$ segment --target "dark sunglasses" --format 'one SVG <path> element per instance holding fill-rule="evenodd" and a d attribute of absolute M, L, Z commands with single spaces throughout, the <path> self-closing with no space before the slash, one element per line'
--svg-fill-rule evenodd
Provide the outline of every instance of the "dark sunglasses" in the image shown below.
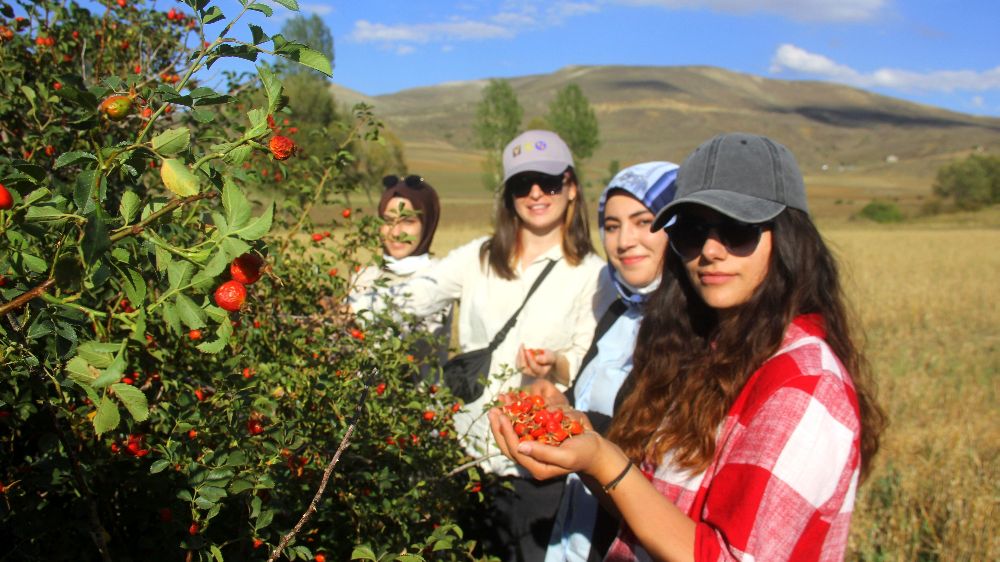
<path fill-rule="evenodd" d="M 756 249 L 763 231 L 771 226 L 769 222 L 754 224 L 748 224 L 733 220 L 727 220 L 709 223 L 698 219 L 680 215 L 672 225 L 666 228 L 669 238 L 669 245 L 677 255 L 686 261 L 693 259 L 701 253 L 705 243 L 713 232 L 729 253 L 738 257 L 745 257 L 751 255 Z"/>
<path fill-rule="evenodd" d="M 562 192 L 564 184 L 564 178 L 563 174 L 555 175 L 551 175 L 540 173 L 523 173 L 514 176 L 507 180 L 506 185 L 506 189 L 516 198 L 528 197 L 534 185 L 538 185 L 543 193 L 547 195 L 556 195 Z"/>
<path fill-rule="evenodd" d="M 414 189 L 423 186 L 424 180 L 421 176 L 415 175 L 408 175 L 401 179 L 406 186 Z M 387 189 L 397 185 L 400 181 L 400 177 L 396 175 L 388 175 L 382 178 L 383 187 Z"/>

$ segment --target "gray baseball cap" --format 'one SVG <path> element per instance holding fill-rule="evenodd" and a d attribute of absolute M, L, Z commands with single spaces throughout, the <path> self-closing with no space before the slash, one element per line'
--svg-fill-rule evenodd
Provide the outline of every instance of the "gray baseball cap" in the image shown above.
<path fill-rule="evenodd" d="M 677 212 L 677 206 L 687 204 L 699 204 L 715 210 L 731 218 L 747 223 L 761 223 L 772 219 L 789 206 L 808 213 L 803 178 L 795 158 L 786 147 L 766 137 L 744 133 L 729 133 L 717 136 L 699 146 L 681 165 L 677 178 L 677 193 L 673 201 L 657 214 L 652 230 L 661 229 Z"/>
<path fill-rule="evenodd" d="M 503 150 L 502 159 L 504 174 L 504 182 L 516 174 L 529 171 L 545 173 L 551 175 L 558 175 L 574 165 L 572 155 L 566 143 L 554 132 L 542 130 L 529 130 L 519 135 L 509 143 Z"/>

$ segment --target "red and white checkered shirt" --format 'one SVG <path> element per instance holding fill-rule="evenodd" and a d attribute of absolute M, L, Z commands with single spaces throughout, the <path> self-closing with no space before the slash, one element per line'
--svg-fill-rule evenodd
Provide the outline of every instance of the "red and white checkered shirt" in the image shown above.
<path fill-rule="evenodd" d="M 655 487 L 696 522 L 695 561 L 830 561 L 843 559 L 860 471 L 860 421 L 856 393 L 850 377 L 825 341 L 821 319 L 815 315 L 798 316 L 787 331 L 780 350 L 751 376 L 722 423 L 714 460 L 704 473 L 695 475 L 673 469 L 669 453 L 656 468 L 642 467 Z M 649 556 L 626 526 L 608 552 L 606 561 L 649 560 Z"/>

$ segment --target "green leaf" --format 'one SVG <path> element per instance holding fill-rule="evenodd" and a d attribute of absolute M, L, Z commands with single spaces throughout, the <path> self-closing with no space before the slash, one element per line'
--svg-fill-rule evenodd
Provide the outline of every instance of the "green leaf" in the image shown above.
<path fill-rule="evenodd" d="M 175 333 L 179 333 L 181 330 L 180 320 L 178 316 L 176 308 L 171 303 L 167 302 L 162 305 L 161 313 L 164 320 L 170 329 Z"/>
<path fill-rule="evenodd" d="M 205 11 L 202 17 L 202 22 L 206 25 L 210 24 L 225 18 L 225 17 L 221 9 L 216 6 L 212 6 L 207 10 Z"/>
<path fill-rule="evenodd" d="M 296 0 L 273 0 L 277 3 L 291 10 L 298 11 L 299 7 Z"/>
<path fill-rule="evenodd" d="M 215 120 L 216 115 L 214 111 L 196 109 L 191 112 L 191 116 L 200 123 L 209 123 Z"/>
<path fill-rule="evenodd" d="M 117 354 L 112 362 L 101 374 L 97 379 L 93 381 L 92 386 L 99 389 L 118 382 L 121 378 L 124 372 L 126 365 L 124 354 L 124 346 L 121 351 Z"/>
<path fill-rule="evenodd" d="M 151 142 L 154 151 L 167 156 L 175 155 L 187 149 L 190 144 L 190 129 L 183 127 L 167 130 L 154 137 Z"/>
<path fill-rule="evenodd" d="M 214 544 L 213 543 L 210 547 L 211 554 L 217 562 L 224 562 L 223 555 L 219 547 Z"/>
<path fill-rule="evenodd" d="M 172 261 L 167 267 L 169 287 L 172 291 L 178 289 L 190 280 L 194 267 L 190 262 L 184 261 Z"/>
<path fill-rule="evenodd" d="M 138 271 L 131 269 L 126 270 L 127 275 L 123 280 L 122 286 L 130 303 L 136 307 L 145 301 L 147 288 L 144 279 Z"/>
<path fill-rule="evenodd" d="M 169 461 L 164 459 L 160 459 L 152 463 L 150 467 L 150 474 L 156 474 L 163 471 L 165 469 L 170 465 Z"/>
<path fill-rule="evenodd" d="M 366 545 L 362 545 L 360 546 L 356 546 L 352 552 L 351 556 L 351 560 L 369 560 L 376 561 L 377 558 L 371 548 Z"/>
<path fill-rule="evenodd" d="M 287 41 L 282 35 L 275 35 L 272 40 L 276 54 L 291 61 L 296 62 L 302 65 L 316 70 L 328 76 L 332 76 L 332 66 L 329 60 L 321 53 L 312 49 L 307 46 L 300 43 Z"/>
<path fill-rule="evenodd" d="M 44 260 L 31 254 L 23 253 L 20 256 L 24 266 L 34 273 L 45 273 L 49 267 L 48 263 Z"/>
<path fill-rule="evenodd" d="M 253 484 L 249 481 L 243 480 L 238 479 L 233 481 L 229 486 L 229 492 L 234 495 L 249 490 L 253 488 Z"/>
<path fill-rule="evenodd" d="M 109 236 L 104 212 L 100 209 L 96 209 L 94 213 L 90 216 L 84 229 L 84 236 L 81 244 L 84 256 L 84 262 L 88 264 L 92 264 L 105 253 L 111 245 L 111 241 Z"/>
<path fill-rule="evenodd" d="M 219 352 L 226 347 L 232 334 L 233 330 L 232 323 L 227 319 L 223 319 L 216 332 L 217 338 L 211 342 L 205 342 L 197 345 L 197 349 L 205 353 L 213 354 Z"/>
<path fill-rule="evenodd" d="M 400 562 L 425 562 L 425 560 L 422 556 L 410 554 L 405 554 L 400 554 L 396 559 L 396 560 Z"/>
<path fill-rule="evenodd" d="M 96 414 L 93 420 L 95 431 L 98 435 L 116 428 L 120 422 L 120 415 L 117 404 L 111 400 L 108 396 L 104 396 L 101 401 Z"/>
<path fill-rule="evenodd" d="M 83 151 L 72 151 L 61 154 L 55 161 L 53 168 L 56 169 L 85 160 L 90 160 L 97 161 L 97 157 L 91 153 Z"/>
<path fill-rule="evenodd" d="M 266 66 L 262 65 L 258 67 L 258 73 L 267 94 L 268 100 L 268 104 L 267 108 L 268 113 L 273 113 L 277 108 L 281 98 L 282 85 L 278 77 Z"/>
<path fill-rule="evenodd" d="M 99 175 L 97 170 L 85 170 L 78 175 L 76 180 L 74 192 L 74 203 L 76 204 L 79 214 L 89 215 L 96 207 L 99 195 L 104 178 Z"/>
<path fill-rule="evenodd" d="M 244 240 L 258 240 L 270 231 L 272 224 L 274 207 L 272 203 L 265 211 L 262 215 L 251 221 L 243 228 L 233 230 L 232 233 Z"/>
<path fill-rule="evenodd" d="M 264 4 L 258 3 L 254 3 L 246 7 L 250 10 L 257 11 L 262 13 L 269 17 L 273 16 L 273 11 L 271 7 Z"/>
<path fill-rule="evenodd" d="M 36 189 L 23 198 L 22 205 L 26 206 L 31 205 L 47 196 L 51 193 L 49 189 L 43 187 Z"/>
<path fill-rule="evenodd" d="M 268 41 L 270 38 L 259 25 L 249 24 L 248 27 L 250 28 L 252 36 L 252 42 L 255 46 Z M 260 4 L 255 4 L 248 7 L 248 9 L 254 10 L 256 6 L 263 6 Z M 270 7 L 264 6 L 269 12 L 270 11 Z"/>
<path fill-rule="evenodd" d="M 259 516 L 256 520 L 254 526 L 256 530 L 259 530 L 265 528 L 270 525 L 273 519 L 274 515 L 274 510 L 264 510 Z"/>
<path fill-rule="evenodd" d="M 82 386 L 90 387 L 92 383 L 97 377 L 98 372 L 89 365 L 86 360 L 78 355 L 69 361 L 66 365 L 65 369 L 70 379 Z"/>
<path fill-rule="evenodd" d="M 139 209 L 141 202 L 139 196 L 132 191 L 125 191 L 122 195 L 119 208 L 120 215 L 123 219 L 125 224 L 131 223 Z"/>
<path fill-rule="evenodd" d="M 200 497 L 204 497 L 210 500 L 214 503 L 217 502 L 223 498 L 229 496 L 225 488 L 212 486 L 204 486 L 199 489 L 198 493 Z"/>
<path fill-rule="evenodd" d="M 183 294 L 178 294 L 176 298 L 177 311 L 182 322 L 189 328 L 200 328 L 205 326 L 205 314 L 201 307 L 195 304 L 190 298 Z"/>
<path fill-rule="evenodd" d="M 226 221 L 231 228 L 237 229 L 245 226 L 251 215 L 251 207 L 247 199 L 241 190 L 229 176 L 226 176 L 224 180 L 224 187 L 222 193 L 222 200 L 225 211 L 225 215 Z"/>
<path fill-rule="evenodd" d="M 231 164 L 240 165 L 252 154 L 252 148 L 247 145 L 241 145 L 227 152 L 224 158 L 225 161 Z"/>
<path fill-rule="evenodd" d="M 257 108 L 249 111 L 247 113 L 251 126 L 244 134 L 244 138 L 255 138 L 263 135 L 267 133 L 269 129 L 266 121 L 267 113 L 262 109 Z"/>
<path fill-rule="evenodd" d="M 136 421 L 142 422 L 148 418 L 149 412 L 147 399 L 144 393 L 140 390 L 131 385 L 120 383 L 115 383 L 110 386 L 115 394 Z"/>
<path fill-rule="evenodd" d="M 110 343 L 106 343 L 94 341 L 88 341 L 79 345 L 77 351 L 78 356 L 86 361 L 91 365 L 99 369 L 103 369 L 109 366 L 113 363 L 116 354 L 121 348 L 120 342 Z"/>

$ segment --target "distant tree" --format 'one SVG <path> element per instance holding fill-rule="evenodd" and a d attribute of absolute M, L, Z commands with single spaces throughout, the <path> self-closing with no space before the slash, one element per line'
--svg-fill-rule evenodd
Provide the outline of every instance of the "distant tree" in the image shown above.
<path fill-rule="evenodd" d="M 534 116 L 528 122 L 525 126 L 525 130 L 551 130 L 548 121 L 542 116 Z"/>
<path fill-rule="evenodd" d="M 604 178 L 603 183 L 605 186 L 609 184 L 614 177 L 621 169 L 620 163 L 618 159 L 614 159 L 609 162 L 607 174 L 606 178 Z"/>
<path fill-rule="evenodd" d="M 502 181 L 502 151 L 505 145 L 519 133 L 523 110 L 510 83 L 501 79 L 492 79 L 484 89 L 481 100 L 477 106 L 474 127 L 476 143 L 479 147 L 486 150 L 487 158 L 484 164 L 483 182 L 487 189 L 495 189 Z"/>
<path fill-rule="evenodd" d="M 590 158 L 596 148 L 600 145 L 599 128 L 595 112 L 577 84 L 569 84 L 557 93 L 550 105 L 546 119 L 556 133 L 565 140 L 577 160 L 584 160 Z"/>
<path fill-rule="evenodd" d="M 898 206 L 891 202 L 879 201 L 872 201 L 859 211 L 858 215 L 863 218 L 876 222 L 883 223 L 899 222 L 903 220 L 903 215 Z"/>
<path fill-rule="evenodd" d="M 311 48 L 320 52 L 326 56 L 331 63 L 331 68 L 334 64 L 334 39 L 329 29 L 323 20 L 318 15 L 313 14 L 309 17 L 297 14 L 287 20 L 280 30 L 285 39 L 307 45 Z M 288 63 L 281 65 L 281 70 L 285 75 L 299 73 L 318 74 L 302 65 Z"/>
<path fill-rule="evenodd" d="M 958 208 L 971 210 L 995 203 L 1000 203 L 1000 156 L 971 155 L 963 161 L 951 163 L 939 169 L 933 188 L 935 194 L 942 198 L 953 199 Z"/>

